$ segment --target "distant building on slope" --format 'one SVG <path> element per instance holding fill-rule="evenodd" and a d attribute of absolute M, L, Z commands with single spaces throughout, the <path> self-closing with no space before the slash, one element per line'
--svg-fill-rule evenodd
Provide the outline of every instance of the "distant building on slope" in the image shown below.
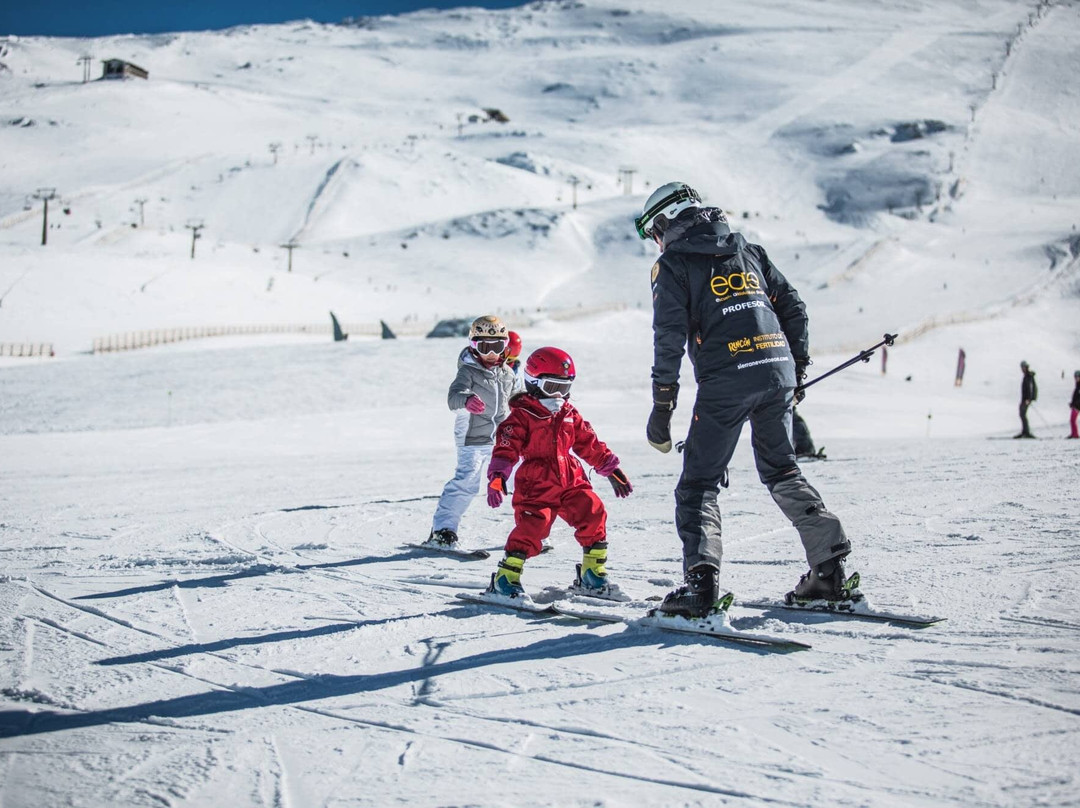
<path fill-rule="evenodd" d="M 102 79 L 122 79 L 130 77 L 148 79 L 148 71 L 132 63 L 119 59 L 108 59 L 103 61 L 104 66 Z"/>

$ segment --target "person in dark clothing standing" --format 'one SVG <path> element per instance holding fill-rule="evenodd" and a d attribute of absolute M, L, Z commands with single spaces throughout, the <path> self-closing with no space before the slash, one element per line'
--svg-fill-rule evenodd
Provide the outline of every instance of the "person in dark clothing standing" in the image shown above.
<path fill-rule="evenodd" d="M 826 459 L 823 446 L 821 449 L 816 448 L 812 439 L 808 425 L 798 412 L 797 408 L 793 408 L 793 437 L 797 459 Z"/>
<path fill-rule="evenodd" d="M 1069 438 L 1074 439 L 1080 438 L 1080 431 L 1078 431 L 1078 416 L 1080 416 L 1080 370 L 1076 370 L 1073 375 L 1076 383 L 1070 403 L 1070 433 Z"/>
<path fill-rule="evenodd" d="M 666 614 L 700 618 L 712 612 L 719 594 L 719 570 L 722 556 L 721 517 L 716 498 L 746 419 L 750 421 L 758 476 L 799 533 L 810 568 L 788 597 L 800 601 L 845 599 L 856 594 L 847 590 L 843 560 L 852 549 L 838 518 L 827 510 L 819 494 L 806 480 L 798 467 L 792 435 L 792 408 L 809 363 L 807 317 L 801 297 L 770 260 L 764 249 L 731 231 L 722 210 L 702 205 L 699 194 L 684 183 L 668 183 L 652 193 L 636 223 L 640 238 L 654 240 L 662 254 L 652 268 L 654 363 L 652 370 L 653 408 L 647 427 L 648 443 L 663 453 L 671 450 L 670 422 L 678 400 L 680 363 L 687 349 L 699 388 L 683 456 L 683 471 L 676 488 L 676 528 L 682 541 L 685 584 L 669 593 L 658 610 Z"/>
<path fill-rule="evenodd" d="M 1023 430 L 1013 438 L 1034 438 L 1035 436 L 1031 433 L 1027 417 L 1027 412 L 1030 405 L 1037 400 L 1037 388 L 1034 371 L 1032 371 L 1026 361 L 1022 361 L 1020 365 L 1023 375 L 1021 390 L 1021 399 L 1019 407 L 1019 413 Z"/>

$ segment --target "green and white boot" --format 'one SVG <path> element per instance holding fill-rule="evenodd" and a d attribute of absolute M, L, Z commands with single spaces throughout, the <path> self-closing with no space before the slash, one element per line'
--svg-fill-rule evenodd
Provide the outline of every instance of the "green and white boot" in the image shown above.
<path fill-rule="evenodd" d="M 521 577 L 526 556 L 516 553 L 508 553 L 499 563 L 496 572 L 492 574 L 491 583 L 487 591 L 496 594 L 511 598 L 528 598 L 521 583 Z"/>
<path fill-rule="evenodd" d="M 603 540 L 583 549 L 583 562 L 576 566 L 577 575 L 574 582 L 567 590 L 573 594 L 589 597 L 623 602 L 631 600 L 621 590 L 618 585 L 609 580 L 606 565 L 608 544 Z"/>

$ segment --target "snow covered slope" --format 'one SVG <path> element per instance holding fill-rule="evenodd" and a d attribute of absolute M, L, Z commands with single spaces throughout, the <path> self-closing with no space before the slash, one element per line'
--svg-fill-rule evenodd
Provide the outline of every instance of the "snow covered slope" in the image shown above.
<path fill-rule="evenodd" d="M 1075 596 L 1080 588 L 1080 464 L 1065 431 L 1072 371 L 1080 366 L 1080 4 L 995 0 L 553 1 L 497 12 L 468 9 L 363 19 L 342 27 L 305 22 L 213 32 L 87 40 L 0 38 L 0 346 L 51 342 L 54 359 L 0 358 L 0 802 L 7 804 L 212 805 L 1016 805 L 1072 803 L 1078 782 Z M 631 221 L 652 187 L 684 178 L 766 249 L 808 302 L 815 368 L 821 372 L 891 331 L 901 334 L 883 376 L 878 356 L 816 387 L 800 409 L 831 459 L 806 469 L 853 538 L 853 562 L 874 602 L 946 615 L 948 622 L 927 631 L 734 609 L 736 626 L 797 637 L 813 651 L 771 655 L 651 632 L 481 611 L 453 601 L 455 592 L 481 589 L 494 566 L 411 554 L 399 545 L 423 537 L 453 457 L 445 391 L 461 341 L 417 338 L 439 318 L 502 312 L 531 347 L 557 343 L 576 357 L 575 401 L 620 456 L 636 487 L 630 500 L 609 498 L 613 574 L 638 597 L 663 594 L 681 574 L 670 504 L 680 458 L 655 454 L 643 441 L 651 359 L 648 274 L 656 249 L 638 240 Z M 802 572 L 795 535 L 759 484 L 744 440 L 723 499 L 726 554 L 722 583 L 743 597 L 780 595 Z M 189 326 L 327 325 L 329 309 L 353 325 L 388 321 L 404 338 L 221 337 L 126 353 L 87 356 L 95 337 Z M 578 551 L 563 525 L 554 552 L 528 562 L 529 590 L 568 583 Z M 992 440 L 1015 433 L 1021 358 L 1040 372 L 1033 441 Z M 78 57 L 127 59 L 149 70 L 150 80 L 81 83 Z M 498 552 L 511 520 L 476 503 L 463 524 L 465 541 Z M 686 430 L 694 389 L 688 373 L 675 428 Z M 56 189 L 42 245 L 42 189 Z M 964 386 L 952 385 L 959 348 L 968 354 Z"/>

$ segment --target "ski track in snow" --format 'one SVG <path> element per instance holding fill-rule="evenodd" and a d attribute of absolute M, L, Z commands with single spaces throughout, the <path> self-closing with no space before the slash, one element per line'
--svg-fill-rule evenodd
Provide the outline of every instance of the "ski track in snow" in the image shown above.
<path fill-rule="evenodd" d="M 596 0 L 494 12 L 420 12 L 351 28 L 310 24 L 122 39 L 123 48 L 155 60 L 153 82 L 68 82 L 74 40 L 12 39 L 0 114 L 0 146 L 16 155 L 0 185 L 0 206 L 16 212 L 26 189 L 62 183 L 49 249 L 38 249 L 38 209 L 0 217 L 2 340 L 56 340 L 58 360 L 0 367 L 0 794 L 2 805 L 516 805 L 1075 806 L 1080 767 L 1078 442 L 1064 441 L 1068 374 L 1076 356 L 1076 164 L 1076 3 L 887 4 L 791 3 L 740 7 L 738 24 L 718 5 Z M 441 557 L 401 547 L 425 537 L 453 452 L 444 393 L 461 341 L 411 339 L 430 318 L 513 312 L 527 345 L 562 344 L 579 364 L 574 399 L 632 476 L 634 496 L 618 501 L 593 477 L 608 507 L 612 575 L 636 599 L 664 594 L 679 579 L 681 555 L 671 520 L 680 456 L 656 454 L 642 442 L 651 362 L 647 272 L 656 254 L 627 224 L 651 187 L 674 176 L 694 181 L 765 245 L 808 300 L 816 367 L 825 370 L 885 329 L 902 331 L 886 374 L 859 365 L 816 388 L 801 407 L 831 459 L 803 466 L 853 540 L 851 560 L 873 605 L 948 618 L 924 630 L 809 613 L 731 609 L 734 627 L 798 639 L 813 648 L 793 655 L 647 629 L 468 606 L 454 595 L 485 587 L 513 519 L 508 506 L 492 512 L 478 499 L 462 522 L 462 543 L 494 553 L 488 562 Z M 796 536 L 758 481 L 745 433 L 720 496 L 725 546 L 722 585 L 746 599 L 781 596 L 805 568 Z M 77 355 L 102 332 L 192 322 L 324 322 L 329 306 L 359 321 L 413 315 L 403 339 L 167 348 L 93 357 Z M 823 181 L 846 174 L 902 192 L 910 181 L 942 186 L 932 203 L 870 212 L 858 228 L 822 214 Z M 529 560 L 523 580 L 533 594 L 569 583 L 579 551 L 568 526 L 556 524 L 553 552 Z M 1030 413 L 1041 441 L 997 440 L 1014 434 L 1020 356 L 1040 369 L 1040 403 Z M 514 124 L 475 123 L 454 134 L 455 114 L 478 103 L 500 103 Z M 685 436 L 695 388 L 687 366 L 673 429 Z M 945 129 L 907 143 L 890 140 L 900 127 L 936 119 Z M 184 222 L 205 215 L 208 237 L 190 261 Z M 636 198 L 610 177 L 622 165 L 638 167 Z M 288 275 L 278 245 L 291 235 L 304 242 Z M 961 344 L 971 359 L 963 388 L 950 376 Z M 133 227 L 133 195 L 145 198 L 147 226 Z M 270 167 L 266 140 L 294 142 Z M 580 209 L 567 203 L 569 177 L 579 179 Z M 675 79 L 717 75 L 688 91 Z"/>
<path fill-rule="evenodd" d="M 276 510 L 226 520 L 202 532 L 205 546 L 218 545 L 265 568 L 261 574 L 230 576 L 220 584 L 189 569 L 177 568 L 174 581 L 160 579 L 167 569 L 129 570 L 134 579 L 113 588 L 128 595 L 94 600 L 94 607 L 36 583 L 27 584 L 47 603 L 82 617 L 36 619 L 92 647 L 98 660 L 116 660 L 98 671 L 126 671 L 147 665 L 162 696 L 172 690 L 159 676 L 177 676 L 186 684 L 175 698 L 140 705 L 130 700 L 95 707 L 80 697 L 80 714 L 39 716 L 33 724 L 50 736 L 89 732 L 94 725 L 159 724 L 194 730 L 199 739 L 213 725 L 227 732 L 205 741 L 219 748 L 228 738 L 285 723 L 279 709 L 408 737 L 406 743 L 449 744 L 507 761 L 522 776 L 543 777 L 546 767 L 659 789 L 655 794 L 700 793 L 783 804 L 806 804 L 798 783 L 827 781 L 837 799 L 865 799 L 869 793 L 907 802 L 973 798 L 980 802 L 994 802 L 967 765 L 946 762 L 948 755 L 925 739 L 919 757 L 880 743 L 898 705 L 885 702 L 885 714 L 874 718 L 851 704 L 833 719 L 828 708 L 808 724 L 799 710 L 788 714 L 786 697 L 769 705 L 751 736 L 775 750 L 764 760 L 745 756 L 737 743 L 716 761 L 693 745 L 675 754 L 665 730 L 652 739 L 633 722 L 632 694 L 666 693 L 675 698 L 687 685 L 702 698 L 711 690 L 701 687 L 721 665 L 721 690 L 708 697 L 707 716 L 729 716 L 725 736 L 748 737 L 737 728 L 747 721 L 738 705 L 756 688 L 754 667 L 776 668 L 782 659 L 645 631 L 589 626 L 557 618 L 538 620 L 454 605 L 451 593 L 471 579 L 479 589 L 491 564 L 397 553 L 401 537 L 395 524 L 387 524 L 386 504 L 359 505 L 333 510 Z M 916 632 L 822 616 L 797 614 L 781 622 L 735 609 L 735 625 L 784 633 L 810 640 L 816 648 L 796 664 L 803 677 L 825 677 L 827 692 L 857 693 L 877 677 L 911 683 L 928 703 L 903 707 L 912 726 L 922 726 L 919 716 L 936 714 L 949 698 L 931 696 L 926 686 L 965 693 L 965 712 L 980 702 L 1009 704 L 1009 709 L 1057 713 L 1072 721 L 1078 710 L 1036 691 L 1011 693 L 994 679 L 1025 689 L 1024 681 L 1045 683 L 1038 687 L 1065 687 L 1064 671 L 1045 661 L 1047 650 L 1075 648 L 1074 632 L 1058 626 L 1015 622 L 1030 614 L 1037 621 L 1032 594 L 1018 593 L 1014 605 L 998 600 L 1000 616 L 985 613 L 986 593 L 959 583 L 973 572 L 965 559 L 938 559 L 933 563 L 948 585 L 932 591 L 961 597 L 961 602 L 925 605 L 951 618 L 939 627 Z M 963 514 L 945 490 L 931 498 L 912 491 L 912 500 L 924 503 L 920 520 L 872 504 L 841 512 L 885 521 L 878 533 L 906 545 L 896 568 L 871 545 L 856 554 L 881 570 L 863 580 L 894 589 L 918 544 L 933 534 L 947 545 Z M 262 618 L 271 621 L 248 642 L 204 625 L 208 614 L 201 600 L 211 593 L 240 604 L 278 592 L 276 609 Z M 1018 507 L 1021 491 L 994 504 L 995 478 L 1012 479 L 1019 456 L 1011 464 L 988 468 L 987 507 L 997 512 L 980 516 L 986 528 L 995 527 L 1006 514 L 1016 524 L 1036 525 L 1056 509 L 1051 501 L 1034 508 Z M 310 789 L 310 774 L 286 775 L 285 752 L 268 739 L 257 787 L 265 804 L 288 804 L 296 775 Z M 750 530 L 745 541 L 731 543 L 730 554 L 746 561 L 791 558 L 794 542 L 790 529 Z M 1061 536 L 1053 531 L 1041 541 L 1025 540 L 1025 561 L 1011 556 L 1009 539 L 958 543 L 959 548 L 978 548 L 985 569 L 996 556 L 1023 565 L 1060 547 Z M 628 675 L 602 663 L 593 675 L 558 662 L 582 654 L 600 661 L 613 652 L 620 658 L 637 647 L 669 659 Z M 326 671 L 380 663 L 383 640 L 412 647 L 415 670 L 357 678 Z M 649 561 L 656 549 L 668 557 L 670 549 L 626 541 L 616 547 L 641 588 L 645 579 L 671 573 L 670 562 Z M 771 564 L 729 564 L 726 573 L 764 589 L 768 578 L 783 586 L 798 569 L 798 564 Z M 530 562 L 530 580 L 562 579 L 572 551 L 563 535 L 555 552 Z M 1008 662 L 990 663 L 984 657 L 988 644 L 1034 641 L 1043 662 L 1016 664 L 1027 655 L 1016 645 Z M 645 492 L 634 516 L 668 532 L 664 491 Z M 939 462 L 924 454 L 920 486 L 949 488 L 948 475 L 938 471 L 955 465 L 953 450 L 946 447 Z M 750 509 L 731 509 L 737 520 L 759 525 L 776 521 L 764 499 L 743 488 L 739 496 L 761 502 Z M 302 622 L 327 604 L 348 611 L 350 620 L 323 625 L 334 633 L 303 629 Z M 176 614 L 170 630 L 143 623 L 153 602 L 173 602 Z M 419 563 L 437 573 L 426 586 L 402 587 L 391 582 Z M 855 464 L 839 464 L 830 472 L 832 492 L 868 474 Z M 1065 730 L 1030 716 L 1026 719 L 1035 746 Z M 869 741 L 866 749 L 849 737 L 840 751 L 823 729 L 839 717 L 845 732 Z M 453 673 L 469 670 L 477 655 L 496 667 L 466 687 Z M 390 506 L 406 524 L 426 517 L 430 501 Z M 520 708 L 534 703 L 564 704 L 570 710 L 556 722 Z M 606 750 L 602 766 L 554 750 L 582 746 Z M 170 769 L 170 756 L 158 755 L 131 777 L 133 782 Z M 283 643 L 301 650 L 300 663 L 266 657 L 263 649 Z M 373 630 L 375 657 L 348 659 L 357 640 Z M 273 613 L 289 614 L 295 628 L 274 641 Z M 1065 565 L 1046 565 L 1045 577 L 1076 575 L 1076 560 Z M 331 653 L 320 665 L 301 649 L 312 640 Z M 896 772 L 921 769 L 932 787 L 912 786 L 920 779 L 897 777 Z M 580 726 L 595 708 L 604 717 L 602 730 Z M 209 788 L 221 773 L 215 768 L 187 789 Z M 526 649 L 538 641 L 561 651 L 535 656 Z M 987 726 L 968 738 L 992 743 L 996 732 Z M 876 472 L 862 491 L 870 493 L 887 472 Z M 328 545 L 327 550 L 295 551 L 289 545 Z M 178 695 L 192 686 L 213 688 L 201 694 Z M 356 553 L 357 528 L 366 536 L 362 553 Z M 135 534 L 126 539 L 135 547 L 145 542 L 145 535 Z M 924 558 L 931 560 L 943 552 L 936 542 Z M 535 678 L 543 669 L 555 674 L 550 682 Z M 507 715 L 501 708 L 506 701 L 519 706 Z M 385 634 L 390 625 L 417 627 Z M 270 711 L 255 722 L 243 715 Z M 247 624 L 257 613 L 237 612 Z M 447 622 L 446 613 L 470 615 Z M 323 521 L 332 513 L 339 521 L 332 526 Z M 1030 591 L 1042 589 L 1037 576 Z M 398 747 L 393 760 L 407 755 Z M 125 794 L 123 781 L 112 787 Z M 743 666 L 739 659 L 762 661 Z M 215 651 L 215 636 L 225 642 Z M 33 745 L 36 733 L 22 741 Z M 31 642 L 19 643 L 28 654 Z M 171 757 L 187 758 L 189 750 Z"/>

